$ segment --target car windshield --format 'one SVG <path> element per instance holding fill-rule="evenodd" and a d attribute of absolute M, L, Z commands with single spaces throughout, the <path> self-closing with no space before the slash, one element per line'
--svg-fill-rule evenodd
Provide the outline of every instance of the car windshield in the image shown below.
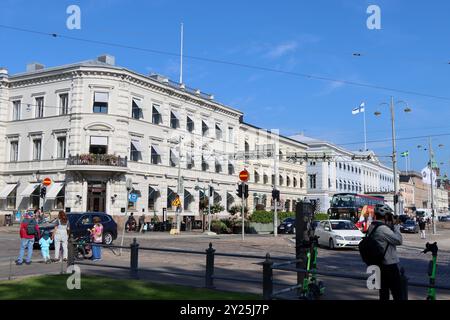
<path fill-rule="evenodd" d="M 332 207 L 342 207 L 340 208 L 347 207 L 354 207 L 355 205 L 355 196 L 351 195 L 335 195 L 332 200 Z"/>
<path fill-rule="evenodd" d="M 331 224 L 332 230 L 358 230 L 358 229 L 352 222 L 348 221 L 332 221 Z"/>
<path fill-rule="evenodd" d="M 415 222 L 412 220 L 408 220 L 404 223 L 407 225 L 415 225 Z"/>
<path fill-rule="evenodd" d="M 296 221 L 292 218 L 288 218 L 283 221 L 285 223 L 293 223 Z"/>

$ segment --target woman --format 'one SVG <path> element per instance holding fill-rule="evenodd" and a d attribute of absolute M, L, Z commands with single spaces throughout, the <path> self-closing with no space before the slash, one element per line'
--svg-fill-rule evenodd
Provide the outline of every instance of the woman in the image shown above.
<path fill-rule="evenodd" d="M 62 245 L 63 255 L 63 261 L 67 261 L 68 253 L 68 237 L 70 229 L 67 216 L 64 211 L 59 211 L 58 216 L 57 224 L 53 231 L 53 236 L 55 249 L 55 253 L 54 260 L 55 262 L 59 261 L 60 253 L 60 248 Z"/>
<path fill-rule="evenodd" d="M 103 240 L 102 238 L 103 232 L 103 227 L 101 223 L 100 224 L 101 220 L 98 216 L 93 218 L 94 225 L 92 229 L 87 229 L 90 231 L 91 235 L 92 241 L 94 245 L 92 245 L 92 260 L 95 261 L 101 260 L 101 246 L 96 246 L 95 244 L 102 244 Z"/>

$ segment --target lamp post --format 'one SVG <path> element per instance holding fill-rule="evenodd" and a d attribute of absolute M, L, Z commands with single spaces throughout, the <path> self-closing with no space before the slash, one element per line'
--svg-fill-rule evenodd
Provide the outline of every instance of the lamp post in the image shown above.
<path fill-rule="evenodd" d="M 397 155 L 396 142 L 395 119 L 395 108 L 394 97 L 391 97 L 390 104 L 386 103 L 379 104 L 381 105 L 385 105 L 389 106 L 390 110 L 391 119 L 392 141 L 392 160 L 393 164 L 394 186 L 394 214 L 398 216 L 398 195 L 399 191 L 397 177 Z M 405 103 L 406 105 L 404 112 L 408 113 L 412 111 L 408 106 L 406 102 L 402 101 L 397 101 L 396 105 L 400 103 Z M 377 111 L 374 113 L 377 117 L 381 115 L 381 112 Z"/>

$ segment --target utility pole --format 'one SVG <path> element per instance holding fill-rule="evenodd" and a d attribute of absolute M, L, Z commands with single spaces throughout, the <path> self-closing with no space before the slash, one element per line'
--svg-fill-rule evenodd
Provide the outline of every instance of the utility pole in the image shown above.
<path fill-rule="evenodd" d="M 242 237 L 241 237 L 244 242 L 245 236 L 245 221 L 244 217 L 245 213 L 245 194 L 244 196 L 245 190 L 245 182 L 242 182 L 242 186 L 243 194 L 241 199 L 242 199 L 241 211 L 242 227 Z"/>
<path fill-rule="evenodd" d="M 209 195 L 208 202 L 208 233 L 212 232 L 211 231 L 211 202 L 212 190 L 211 185 L 208 185 L 208 197 Z"/>
<path fill-rule="evenodd" d="M 398 216 L 398 193 L 397 172 L 397 159 L 396 142 L 395 121 L 394 99 L 391 95 L 391 101 L 390 105 L 391 113 L 392 137 L 392 145 L 393 149 L 392 156 L 393 165 L 394 185 L 394 214 Z"/>
<path fill-rule="evenodd" d="M 181 146 L 183 138 L 180 135 L 178 143 L 179 145 L 178 153 L 179 151 L 178 166 L 178 178 L 177 193 L 179 197 L 180 201 L 181 201 L 182 186 L 181 185 Z M 181 203 L 180 206 L 177 206 L 176 211 L 176 224 L 177 232 L 179 233 L 180 231 L 181 223 L 180 219 Z M 183 203 L 184 201 L 184 194 L 183 196 Z"/>
<path fill-rule="evenodd" d="M 279 146 L 276 142 L 274 145 L 274 178 L 273 185 L 274 183 L 273 189 L 276 190 L 277 188 L 279 175 L 278 172 L 279 149 Z M 278 200 L 276 197 L 274 200 L 273 198 L 274 206 L 274 237 L 278 237 L 278 214 L 277 210 L 278 204 Z"/>
<path fill-rule="evenodd" d="M 433 182 L 433 162 L 432 141 L 430 136 L 429 138 L 429 160 L 431 181 L 431 204 L 432 216 L 432 220 L 433 234 L 436 234 L 435 213 L 434 198 L 434 194 L 433 187 L 434 189 Z"/>

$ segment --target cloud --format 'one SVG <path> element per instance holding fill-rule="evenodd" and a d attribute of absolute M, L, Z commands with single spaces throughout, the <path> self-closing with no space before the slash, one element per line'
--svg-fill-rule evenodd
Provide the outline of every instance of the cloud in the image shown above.
<path fill-rule="evenodd" d="M 266 55 L 269 58 L 275 59 L 284 56 L 289 53 L 294 52 L 296 51 L 299 45 L 297 41 L 290 41 L 286 42 L 273 46 Z"/>

